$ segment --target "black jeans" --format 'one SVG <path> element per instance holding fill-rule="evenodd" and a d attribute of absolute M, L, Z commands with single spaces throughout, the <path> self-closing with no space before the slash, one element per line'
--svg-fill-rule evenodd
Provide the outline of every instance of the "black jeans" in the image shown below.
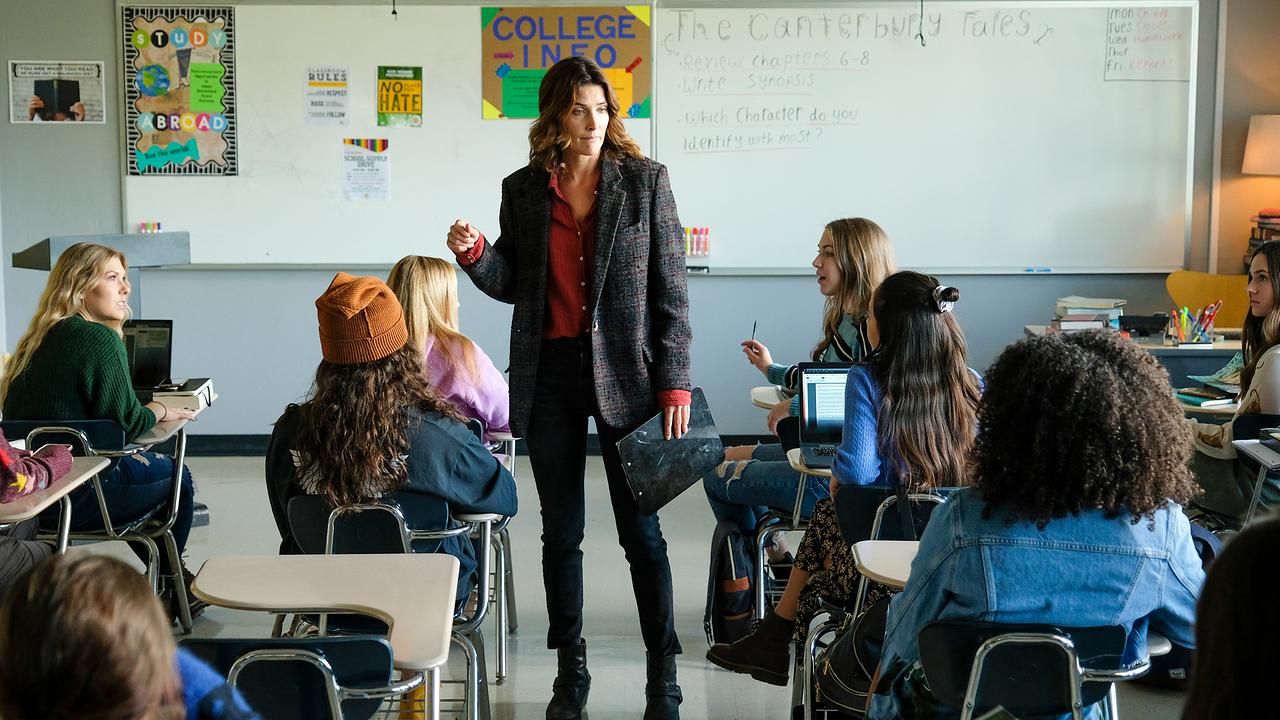
<path fill-rule="evenodd" d="M 544 583 L 549 620 L 548 648 L 566 648 L 578 645 L 583 625 L 583 577 L 581 548 L 585 524 L 585 470 L 588 417 L 595 417 L 619 541 L 629 565 L 644 643 L 648 652 L 658 657 L 682 652 L 674 627 L 672 578 L 667 551 L 657 516 L 644 516 L 637 507 L 624 474 L 615 444 L 634 428 L 613 428 L 602 420 L 595 402 L 589 338 L 544 340 L 540 355 L 534 401 L 526 441 L 541 505 Z"/>

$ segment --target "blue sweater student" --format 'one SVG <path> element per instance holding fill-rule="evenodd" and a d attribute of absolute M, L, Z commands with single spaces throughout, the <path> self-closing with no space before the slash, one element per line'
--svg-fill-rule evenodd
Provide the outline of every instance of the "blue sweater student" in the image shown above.
<path fill-rule="evenodd" d="M 891 600 L 879 679 L 867 717 L 874 719 L 957 716 L 958 708 L 939 708 L 922 677 L 917 639 L 921 629 L 937 619 L 1078 626 L 1122 626 L 1128 635 L 1123 662 L 1145 658 L 1147 629 L 1158 630 L 1179 646 L 1194 647 L 1192 628 L 1198 594 L 1204 577 L 1181 505 L 1197 492 L 1186 462 L 1192 441 L 1182 430 L 1182 412 L 1168 390 L 1167 376 L 1145 351 L 1123 338 L 1100 331 L 1025 339 L 1005 350 L 988 372 L 973 460 L 974 487 L 955 493 L 935 512 L 925 530 L 904 591 Z M 1102 717 L 1101 708 L 1089 707 L 1089 717 Z"/>

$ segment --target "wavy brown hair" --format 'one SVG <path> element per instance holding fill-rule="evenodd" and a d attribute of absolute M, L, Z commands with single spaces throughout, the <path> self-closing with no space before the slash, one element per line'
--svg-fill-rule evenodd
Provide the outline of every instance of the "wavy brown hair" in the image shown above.
<path fill-rule="evenodd" d="M 529 127 L 530 166 L 551 171 L 560 165 L 562 153 L 570 146 L 570 139 L 564 130 L 564 120 L 573 109 L 578 88 L 587 85 L 597 85 L 603 88 L 607 103 L 609 118 L 603 143 L 602 154 L 606 157 L 644 157 L 639 147 L 626 131 L 620 116 L 620 105 L 615 92 L 598 66 L 588 58 L 574 56 L 563 59 L 553 64 L 541 81 L 538 100 L 539 115 Z"/>
<path fill-rule="evenodd" d="M 1009 512 L 1008 522 L 1033 521 L 1043 528 L 1050 520 L 1101 509 L 1109 519 L 1129 514 L 1135 524 L 1142 516 L 1154 521 L 1154 513 L 1172 500 L 1183 504 L 1199 492 L 1188 464 L 1194 449 L 1167 374 L 1152 355 L 1117 334 L 1104 331 L 1027 338 L 1006 348 L 987 372 L 987 387 L 979 413 L 980 429 L 974 455 L 975 486 L 984 494 L 986 516 L 1002 505 Z"/>
<path fill-rule="evenodd" d="M 873 291 L 887 277 L 897 271 L 892 248 L 883 228 L 867 218 L 855 217 L 833 220 L 825 226 L 824 233 L 830 234 L 837 265 L 841 272 L 841 283 L 838 292 L 826 299 L 824 312 L 823 337 L 812 350 L 813 362 L 821 362 L 825 352 L 837 335 L 840 322 L 846 314 L 861 322 L 869 310 Z"/>
<path fill-rule="evenodd" d="M 3 377 L 0 381 L 0 404 L 6 396 L 13 381 L 25 371 L 51 328 L 63 320 L 84 310 L 84 295 L 96 287 L 102 280 L 106 265 L 113 258 L 118 260 L 126 272 L 120 280 L 128 287 L 128 264 L 124 255 L 113 248 L 91 243 L 75 243 L 61 254 L 50 273 L 45 287 L 38 301 L 37 308 L 27 329 L 19 340 L 12 356 L 5 365 Z M 122 330 L 121 326 L 114 323 L 107 325 L 120 334 Z"/>
<path fill-rule="evenodd" d="M 119 560 L 103 555 L 58 555 L 40 564 L 11 588 L 0 609 L 0 714 L 7 720 L 179 720 L 185 716 L 181 685 L 175 666 L 175 647 L 168 618 L 143 576 Z"/>
<path fill-rule="evenodd" d="M 1280 340 L 1280 241 L 1273 240 L 1262 244 L 1249 260 L 1251 265 L 1254 258 L 1260 255 L 1265 256 L 1273 300 L 1276 306 L 1264 317 L 1255 317 L 1251 311 L 1246 313 L 1242 333 L 1242 350 L 1244 365 L 1240 374 L 1241 396 L 1248 391 L 1260 357 Z"/>
<path fill-rule="evenodd" d="M 409 451 L 408 431 L 412 413 L 436 411 L 463 423 L 462 415 L 425 380 L 420 349 L 407 345 L 385 358 L 371 363 L 344 364 L 321 361 L 303 413 L 295 444 L 301 482 L 307 493 L 322 495 L 334 506 L 349 505 L 373 499 L 402 488 L 407 478 L 405 459 Z"/>
<path fill-rule="evenodd" d="M 1182 716 L 1184 720 L 1209 720 L 1256 717 L 1260 709 L 1274 705 L 1273 679 L 1275 668 L 1280 666 L 1280 637 L 1275 623 L 1259 620 L 1270 616 L 1274 607 L 1274 560 L 1276 547 L 1280 547 L 1280 518 L 1274 517 L 1250 525 L 1228 544 L 1210 568 L 1198 602 L 1195 625 L 1196 641 L 1192 682 Z"/>
<path fill-rule="evenodd" d="M 976 409 L 980 396 L 979 384 L 965 363 L 966 345 L 964 334 L 950 311 L 942 312 L 933 292 L 940 286 L 934 277 L 906 270 L 887 277 L 873 293 L 873 310 L 880 338 L 878 347 L 868 360 L 875 368 L 883 392 L 878 417 L 878 436 L 884 457 L 894 458 L 900 475 L 910 491 L 968 484 L 967 461 L 974 441 Z M 945 288 L 944 299 L 952 303 L 960 298 L 956 288 Z"/>

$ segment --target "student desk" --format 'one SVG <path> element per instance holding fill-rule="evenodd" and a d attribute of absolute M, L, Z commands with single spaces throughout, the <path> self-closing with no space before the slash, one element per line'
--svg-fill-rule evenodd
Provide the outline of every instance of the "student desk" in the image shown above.
<path fill-rule="evenodd" d="M 1232 444 L 1238 453 L 1246 456 L 1258 463 L 1259 468 L 1251 501 L 1244 518 L 1244 524 L 1247 525 L 1252 518 L 1260 501 L 1261 492 L 1266 483 L 1268 472 L 1280 471 L 1280 455 L 1270 448 L 1262 444 L 1261 439 L 1251 440 L 1233 440 Z"/>
<path fill-rule="evenodd" d="M 788 397 L 776 386 L 771 385 L 751 388 L 750 397 L 753 405 L 759 408 L 769 410 L 778 403 L 788 399 Z"/>
<path fill-rule="evenodd" d="M 353 612 L 377 617 L 389 625 L 388 639 L 393 649 L 395 667 L 402 671 L 428 674 L 431 719 L 439 716 L 439 668 L 447 661 L 452 632 L 459 568 L 457 559 L 445 553 L 402 554 L 229 556 L 213 557 L 203 564 L 191 586 L 194 595 L 214 605 L 236 609 L 275 612 Z"/>
<path fill-rule="evenodd" d="M 43 490 L 29 494 L 9 503 L 0 504 L 0 527 L 22 522 L 35 517 L 56 502 L 62 504 L 57 536 L 56 553 L 63 554 L 67 549 L 71 518 L 71 505 L 69 494 L 87 482 L 99 472 L 108 466 L 110 460 L 100 457 L 74 457 L 71 470 L 64 476 Z"/>
<path fill-rule="evenodd" d="M 861 574 L 872 580 L 896 589 L 904 588 L 910 573 L 911 564 L 915 557 L 919 546 L 919 541 L 867 540 L 856 543 L 851 548 L 856 567 Z"/>
<path fill-rule="evenodd" d="M 1151 353 L 1169 373 L 1171 384 L 1175 387 L 1182 387 L 1200 384 L 1187 376 L 1192 375 L 1211 375 L 1227 364 L 1242 347 L 1240 340 L 1224 340 L 1214 342 L 1212 348 L 1180 348 L 1169 345 L 1149 344 L 1138 342 L 1139 346 Z M 1039 336 L 1045 334 L 1047 325 L 1026 325 L 1023 330 L 1027 336 Z"/>

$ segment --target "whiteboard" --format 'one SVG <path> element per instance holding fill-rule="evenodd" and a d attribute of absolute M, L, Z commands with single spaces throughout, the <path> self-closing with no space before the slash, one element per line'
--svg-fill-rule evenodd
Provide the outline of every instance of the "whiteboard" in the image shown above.
<path fill-rule="evenodd" d="M 238 6 L 235 13 L 240 175 L 219 177 L 125 177 L 125 228 L 159 219 L 165 229 L 190 230 L 193 264 L 389 265 L 409 253 L 453 258 L 443 242 L 450 223 L 462 216 L 496 240 L 501 179 L 528 162 L 528 121 L 486 121 L 481 118 L 480 75 L 480 13 L 478 7 L 402 5 L 394 21 L 387 6 Z M 422 65 L 424 94 L 423 127 L 377 127 L 375 112 L 377 65 Z M 346 200 L 342 188 L 343 138 L 387 138 L 390 189 L 386 200 Z M 305 73 L 308 65 L 346 65 L 350 70 L 351 124 L 345 127 L 311 127 L 304 124 Z M 627 128 L 645 152 L 649 153 L 649 120 L 628 120 Z"/>
<path fill-rule="evenodd" d="M 627 129 L 645 151 L 669 166 L 683 224 L 711 230 L 711 256 L 697 261 L 715 269 L 794 270 L 805 268 L 826 220 L 853 215 L 869 216 L 887 228 L 901 265 L 957 272 L 1051 270 L 1158 270 L 1183 266 L 1189 231 L 1197 2 L 1170 0 L 1157 4 L 1131 1 L 1109 5 L 1081 2 L 926 3 L 925 48 L 910 37 L 919 4 L 898 2 L 812 9 L 680 9 L 659 4 L 654 16 L 654 120 L 627 120 Z M 192 233 L 192 261 L 199 264 L 388 265 L 408 252 L 449 256 L 442 239 L 453 218 L 465 217 L 495 238 L 501 179 L 526 161 L 528 121 L 481 118 L 479 6 L 403 5 L 393 22 L 386 6 L 246 5 L 235 8 L 240 175 L 221 177 L 125 177 L 125 228 L 147 220 Z M 422 65 L 425 111 L 421 128 L 376 127 L 374 108 L 377 65 Z M 342 139 L 387 138 L 390 174 L 387 200 L 347 200 L 342 191 Z M 311 64 L 350 68 L 351 125 L 312 128 L 303 123 L 305 70 Z M 1131 16 L 1129 29 L 1109 25 L 1109 11 L 1147 12 L 1142 29 Z M 1123 46 L 1136 65 L 1108 67 L 1108 53 Z M 741 69 L 756 61 L 787 68 Z M 765 133 L 773 138 L 752 147 L 750 137 Z"/>
<path fill-rule="evenodd" d="M 1183 265 L 1189 225 L 1196 3 L 972 3 L 931 3 L 925 7 L 925 47 L 915 38 L 920 18 L 916 3 L 859 4 L 854 8 L 665 9 L 658 14 L 657 157 L 669 166 L 684 224 L 710 229 L 712 267 L 799 267 L 811 257 L 825 221 L 846 216 L 872 217 L 886 229 L 902 266 L 952 271 L 1033 272 L 1092 269 L 1167 270 Z"/>

